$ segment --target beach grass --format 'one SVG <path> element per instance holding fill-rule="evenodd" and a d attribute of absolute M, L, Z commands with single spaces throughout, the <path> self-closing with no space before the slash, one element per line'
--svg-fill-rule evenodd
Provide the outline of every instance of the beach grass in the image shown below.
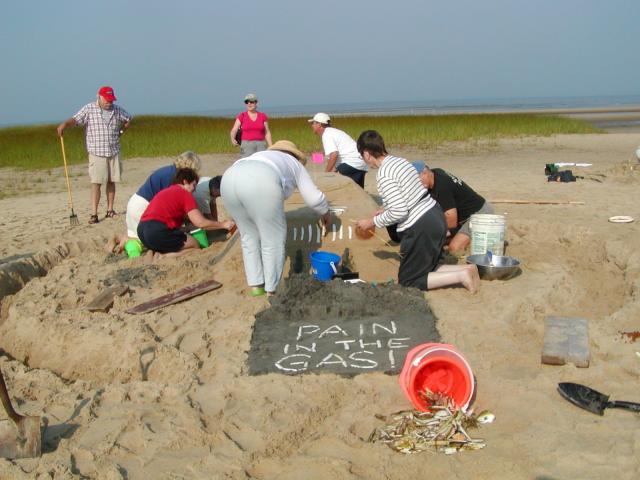
<path fill-rule="evenodd" d="M 516 114 L 462 114 L 456 115 L 422 116 L 347 116 L 334 118 L 333 125 L 345 131 L 355 138 L 364 130 L 377 130 L 382 134 L 389 149 L 398 146 L 412 146 L 430 149 L 452 142 L 461 142 L 486 139 L 491 140 L 532 136 L 548 136 L 558 134 L 598 133 L 602 131 L 582 121 L 550 115 Z M 188 149 L 201 154 L 210 153 L 236 153 L 240 150 L 230 144 L 229 133 L 234 119 L 197 116 L 140 116 L 133 119 L 130 129 L 122 136 L 122 158 L 167 156 L 173 157 Z M 55 131 L 56 125 L 33 126 L 11 127 L 0 129 L 0 167 L 11 167 L 31 170 L 53 168 L 63 165 L 60 143 Z M 306 152 L 322 150 L 320 138 L 312 133 L 306 118 L 270 118 L 269 123 L 274 141 L 281 139 L 291 140 Z M 74 127 L 65 130 L 65 145 L 68 164 L 86 163 L 83 128 Z"/>

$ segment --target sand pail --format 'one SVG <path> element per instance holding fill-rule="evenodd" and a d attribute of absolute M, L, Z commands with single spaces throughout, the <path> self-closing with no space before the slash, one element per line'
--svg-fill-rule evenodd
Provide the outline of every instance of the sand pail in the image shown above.
<path fill-rule="evenodd" d="M 485 214 L 473 214 L 470 219 L 471 243 L 471 254 L 483 254 L 489 251 L 496 255 L 500 256 L 504 254 L 504 245 L 506 225 L 506 220 L 504 215 Z"/>
<path fill-rule="evenodd" d="M 429 403 L 419 394 L 427 389 L 435 393 L 439 393 L 449 396 L 459 408 L 466 410 L 474 397 L 475 389 L 475 382 L 473 373 L 468 363 L 461 353 L 452 345 L 436 343 L 426 343 L 415 347 L 407 353 L 404 365 L 399 377 L 399 383 L 404 394 L 417 410 L 424 411 L 429 411 Z"/>
<path fill-rule="evenodd" d="M 324 154 L 321 152 L 313 152 L 311 155 L 312 164 L 313 163 L 318 164 L 322 164 L 324 161 Z"/>
<path fill-rule="evenodd" d="M 201 248 L 206 248 L 209 246 L 208 235 L 207 237 L 207 232 L 201 229 L 197 229 L 190 231 L 190 235 L 192 235 L 197 241 Z"/>
<path fill-rule="evenodd" d="M 341 257 L 335 253 L 320 251 L 315 252 L 311 252 L 309 256 L 311 261 L 312 271 L 315 278 L 321 281 L 328 281 L 332 279 L 335 274 L 337 274 L 337 268 L 340 262 Z"/>
<path fill-rule="evenodd" d="M 139 257 L 141 254 L 143 249 L 143 245 L 139 239 L 131 238 L 125 243 L 124 248 L 125 252 L 126 252 L 128 257 L 131 258 Z"/>

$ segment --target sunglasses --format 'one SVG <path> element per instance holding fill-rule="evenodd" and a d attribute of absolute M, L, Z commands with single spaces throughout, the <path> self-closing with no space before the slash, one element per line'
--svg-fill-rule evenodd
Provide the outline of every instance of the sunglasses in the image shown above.
<path fill-rule="evenodd" d="M 257 102 L 257 100 L 247 100 L 243 103 L 248 104 L 256 104 Z"/>

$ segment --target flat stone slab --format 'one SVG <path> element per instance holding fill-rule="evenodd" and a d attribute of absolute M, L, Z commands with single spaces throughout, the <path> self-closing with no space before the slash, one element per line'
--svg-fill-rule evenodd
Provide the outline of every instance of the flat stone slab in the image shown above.
<path fill-rule="evenodd" d="M 419 344 L 440 341 L 435 318 L 421 293 L 396 286 L 377 286 L 345 283 L 339 280 L 320 282 L 306 275 L 297 275 L 287 280 L 288 286 L 277 294 L 271 308 L 259 313 L 256 318 L 248 354 L 249 375 L 276 373 L 293 375 L 308 373 L 331 373 L 348 376 L 375 371 L 395 374 L 401 371 L 408 350 Z"/>
<path fill-rule="evenodd" d="M 588 322 L 585 318 L 573 317 L 546 316 L 545 323 L 544 343 L 542 351 L 541 360 L 542 364 L 557 365 L 563 365 L 569 362 L 573 363 L 577 367 L 585 368 L 589 366 L 590 357 L 588 335 Z"/>

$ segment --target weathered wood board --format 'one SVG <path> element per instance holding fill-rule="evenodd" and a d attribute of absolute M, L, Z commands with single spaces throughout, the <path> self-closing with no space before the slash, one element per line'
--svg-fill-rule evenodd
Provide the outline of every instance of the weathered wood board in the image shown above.
<path fill-rule="evenodd" d="M 104 290 L 89 303 L 86 307 L 90 312 L 94 312 L 98 311 L 107 312 L 113 305 L 115 297 L 124 295 L 130 288 L 126 285 L 116 285 L 108 288 Z"/>
<path fill-rule="evenodd" d="M 141 314 L 150 312 L 194 297 L 219 288 L 223 285 L 215 280 L 209 280 L 188 286 L 169 294 L 164 295 L 126 310 L 126 313 L 133 314 Z"/>

